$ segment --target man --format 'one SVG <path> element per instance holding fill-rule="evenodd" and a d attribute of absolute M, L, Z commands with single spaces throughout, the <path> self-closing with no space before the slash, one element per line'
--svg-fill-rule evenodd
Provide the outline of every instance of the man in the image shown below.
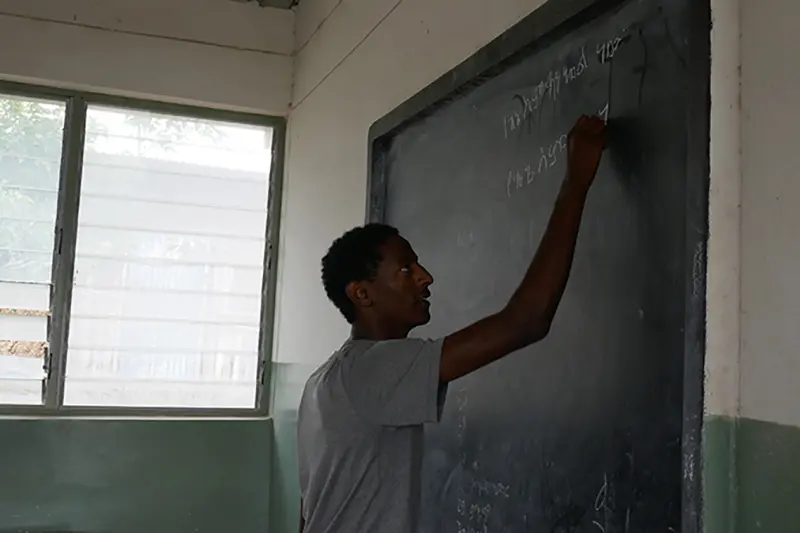
<path fill-rule="evenodd" d="M 416 533 L 420 505 L 423 424 L 439 421 L 446 384 L 547 336 L 569 275 L 585 202 L 605 146 L 605 125 L 601 118 L 582 116 L 569 134 L 567 172 L 542 241 L 519 287 L 502 310 L 444 338 L 431 341 L 406 337 L 412 329 L 430 321 L 429 288 L 434 279 L 420 264 L 411 246 L 390 226 L 371 224 L 351 230 L 335 241 L 322 261 L 322 281 L 328 296 L 352 326 L 351 338 L 307 380 L 298 414 L 298 445 L 301 494 L 301 531 L 305 533 Z"/>

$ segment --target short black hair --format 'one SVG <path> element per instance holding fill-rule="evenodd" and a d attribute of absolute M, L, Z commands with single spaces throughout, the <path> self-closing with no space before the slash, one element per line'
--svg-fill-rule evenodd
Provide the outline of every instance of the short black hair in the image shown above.
<path fill-rule="evenodd" d="M 351 229 L 334 241 L 321 261 L 322 281 L 327 296 L 351 325 L 356 318 L 356 307 L 346 294 L 347 285 L 355 281 L 370 281 L 374 279 L 382 257 L 379 248 L 391 238 L 399 235 L 398 229 L 388 225 L 377 223 L 371 223 Z"/>

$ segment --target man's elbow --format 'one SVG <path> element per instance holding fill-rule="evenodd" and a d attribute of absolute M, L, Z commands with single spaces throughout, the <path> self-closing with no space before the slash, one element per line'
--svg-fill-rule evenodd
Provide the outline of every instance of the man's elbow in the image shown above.
<path fill-rule="evenodd" d="M 547 337 L 550 332 L 553 320 L 544 318 L 539 318 L 531 321 L 531 323 L 527 329 L 527 335 L 525 339 L 525 345 L 530 345 L 538 342 Z"/>
<path fill-rule="evenodd" d="M 522 348 L 542 340 L 549 334 L 553 319 L 551 314 L 544 312 L 539 312 L 517 313 L 510 309 L 506 309 L 505 312 L 508 318 L 508 323 L 511 327 L 513 340 L 516 349 Z"/>

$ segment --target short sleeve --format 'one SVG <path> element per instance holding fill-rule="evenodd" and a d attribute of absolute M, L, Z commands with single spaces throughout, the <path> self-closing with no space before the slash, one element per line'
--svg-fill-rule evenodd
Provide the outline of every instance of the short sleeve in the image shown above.
<path fill-rule="evenodd" d="M 348 397 L 356 412 L 368 422 L 380 425 L 391 426 L 415 425 L 439 421 L 447 386 L 440 385 L 439 374 L 443 340 L 400 339 L 371 343 L 363 350 L 354 350 L 346 359 L 343 369 L 343 383 Z"/>

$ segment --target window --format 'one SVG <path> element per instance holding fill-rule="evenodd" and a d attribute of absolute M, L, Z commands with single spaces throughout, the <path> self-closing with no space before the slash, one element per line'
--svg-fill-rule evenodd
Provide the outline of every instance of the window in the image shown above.
<path fill-rule="evenodd" d="M 269 352 L 274 275 L 269 266 L 276 237 L 273 158 L 282 131 L 279 121 L 183 108 L 170 108 L 93 96 L 64 93 L 60 102 L 0 95 L 0 336 L 0 405 L 37 405 L 60 412 L 159 411 L 243 413 L 264 408 L 265 370 Z"/>
<path fill-rule="evenodd" d="M 62 141 L 66 107 L 63 103 L 35 99 L 0 96 L 0 404 L 42 405 L 46 373 L 45 357 L 48 347 L 48 326 L 50 315 L 51 272 L 52 267 Z"/>

